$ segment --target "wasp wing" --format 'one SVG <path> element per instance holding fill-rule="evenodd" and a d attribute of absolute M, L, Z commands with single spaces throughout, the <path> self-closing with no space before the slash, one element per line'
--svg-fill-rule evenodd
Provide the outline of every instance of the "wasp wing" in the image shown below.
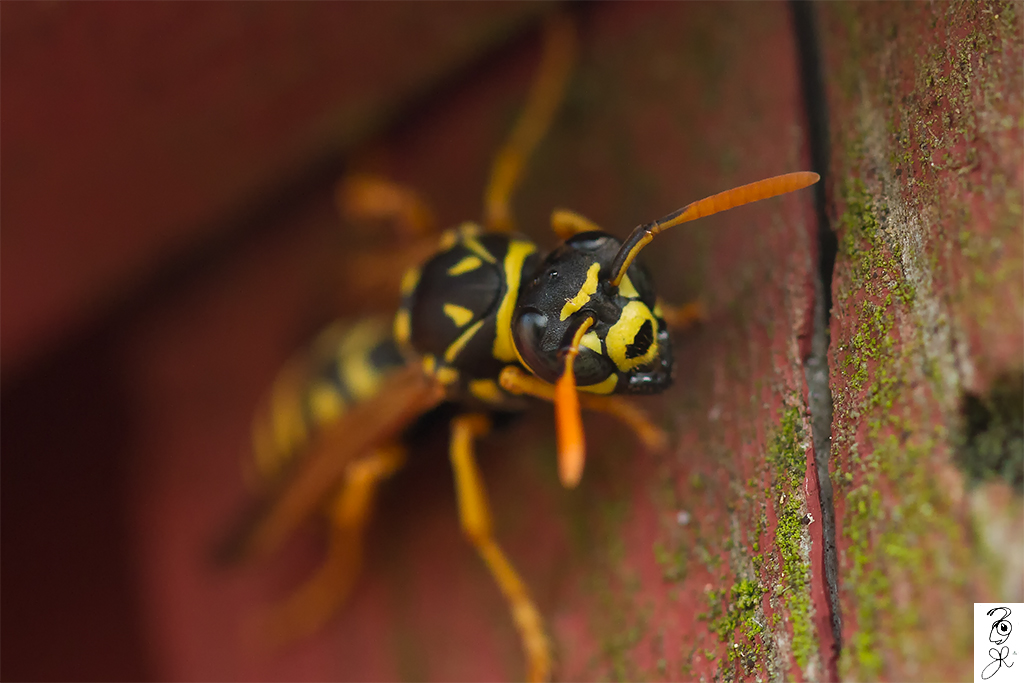
<path fill-rule="evenodd" d="M 444 398 L 444 389 L 440 384 L 425 375 L 418 364 L 412 364 L 391 374 L 376 395 L 355 405 L 337 420 L 321 427 L 304 456 L 290 473 L 247 508 L 215 550 L 215 558 L 221 562 L 235 562 L 247 558 L 264 556 L 276 550 L 300 524 L 314 513 L 340 480 L 351 461 L 392 439 L 419 416 L 440 404 Z"/>

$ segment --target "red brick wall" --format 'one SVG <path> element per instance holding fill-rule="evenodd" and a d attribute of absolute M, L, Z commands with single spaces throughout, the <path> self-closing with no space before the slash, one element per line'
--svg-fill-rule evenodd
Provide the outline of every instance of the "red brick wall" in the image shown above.
<path fill-rule="evenodd" d="M 955 3 L 935 5 L 830 5 L 821 9 L 821 31 L 831 134 L 830 216 L 838 237 L 829 359 L 834 402 L 832 479 L 835 483 L 844 651 L 840 671 L 846 679 L 932 680 L 970 677 L 972 657 L 970 608 L 973 602 L 1022 599 L 1021 425 L 1024 359 L 1024 247 L 1022 239 L 1022 98 L 1024 94 L 1023 7 L 1018 3 Z"/>
<path fill-rule="evenodd" d="M 275 657 L 240 644 L 238 626 L 253 607 L 283 595 L 315 566 L 322 540 L 312 527 L 269 564 L 218 572 L 205 560 L 208 547 L 245 498 L 239 469 L 254 407 L 283 360 L 326 319 L 375 307 L 393 291 L 346 299 L 345 273 L 367 243 L 388 244 L 387 236 L 357 234 L 337 220 L 329 191 L 346 164 L 388 174 L 425 192 L 446 224 L 477 217 L 489 162 L 513 120 L 538 60 L 534 5 L 4 5 L 2 9 L 3 153 L 3 509 L 4 677 L 226 679 L 516 679 L 523 671 L 519 643 L 498 591 L 459 532 L 442 428 L 422 440 L 409 467 L 383 490 L 363 578 L 351 601 L 324 632 Z M 667 395 L 642 401 L 673 434 L 669 450 L 648 454 L 619 426 L 588 418 L 589 466 L 579 489 L 565 492 L 556 482 L 551 409 L 541 405 L 479 445 L 500 539 L 545 614 L 557 651 L 557 679 L 766 678 L 928 679 L 962 675 L 970 664 L 959 611 L 975 600 L 1018 595 L 1020 549 L 996 534 L 1020 515 L 1020 494 L 999 479 L 976 485 L 966 472 L 986 473 L 981 451 L 1013 448 L 1012 403 L 1021 374 L 1021 9 L 1019 5 L 852 5 L 815 7 L 827 140 L 827 227 L 837 235 L 827 367 L 834 408 L 829 481 L 817 480 L 808 371 L 821 246 L 811 190 L 747 207 L 666 233 L 643 255 L 667 300 L 703 299 L 709 320 L 676 338 L 677 384 Z M 769 175 L 810 167 L 812 155 L 796 29 L 785 4 L 633 4 L 593 6 L 577 14 L 583 49 L 560 116 L 532 163 L 515 207 L 524 231 L 548 247 L 550 209 L 570 206 L 617 234 L 707 194 Z M 835 654 L 819 492 L 834 485 L 841 653 Z M 1002 547 L 1004 576 L 979 558 Z M 963 411 L 982 416 L 977 430 L 961 430 Z"/>

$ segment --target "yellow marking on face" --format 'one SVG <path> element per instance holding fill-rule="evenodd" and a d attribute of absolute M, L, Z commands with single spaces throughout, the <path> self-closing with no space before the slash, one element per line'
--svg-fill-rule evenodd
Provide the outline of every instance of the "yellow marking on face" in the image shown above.
<path fill-rule="evenodd" d="M 560 319 L 562 322 L 585 305 L 596 291 L 598 286 L 598 275 L 601 265 L 595 261 L 588 270 L 586 279 L 577 294 L 564 305 L 560 314 Z"/>
<path fill-rule="evenodd" d="M 482 265 L 482 261 L 479 257 L 472 255 L 465 257 L 446 271 L 449 276 L 457 276 L 476 269 Z"/>
<path fill-rule="evenodd" d="M 492 354 L 495 358 L 503 362 L 513 362 L 519 357 L 515 346 L 511 328 L 511 321 L 519 290 L 522 271 L 525 260 L 528 256 L 536 251 L 536 246 L 526 240 L 511 240 L 504 261 L 504 269 L 507 286 L 506 293 L 499 306 L 496 316 L 496 331 Z"/>
<path fill-rule="evenodd" d="M 461 240 L 462 245 L 489 263 L 496 263 L 495 257 L 473 236 L 464 235 Z"/>
<path fill-rule="evenodd" d="M 586 333 L 580 340 L 580 346 L 588 348 L 599 355 L 603 354 L 602 344 L 597 334 L 592 330 Z"/>
<path fill-rule="evenodd" d="M 410 313 L 406 308 L 401 308 L 396 314 L 393 327 L 393 335 L 395 339 L 399 344 L 404 345 L 408 344 L 411 336 L 411 320 Z"/>
<path fill-rule="evenodd" d="M 653 310 L 653 313 L 656 318 L 663 318 L 663 310 L 661 301 L 660 300 L 656 300 L 655 306 Z"/>
<path fill-rule="evenodd" d="M 345 405 L 344 399 L 329 383 L 318 381 L 310 388 L 307 399 L 310 409 L 317 424 L 322 424 L 336 420 L 344 411 Z"/>
<path fill-rule="evenodd" d="M 375 394 L 380 384 L 381 376 L 364 355 L 360 354 L 352 354 L 341 359 L 341 373 L 344 384 L 353 398 L 360 400 L 368 398 Z"/>
<path fill-rule="evenodd" d="M 419 281 L 421 273 L 419 268 L 409 268 L 404 274 L 401 283 L 400 291 L 403 296 L 408 296 L 414 291 Z"/>
<path fill-rule="evenodd" d="M 446 386 L 458 381 L 459 375 L 458 370 L 449 366 L 443 366 L 435 370 L 434 374 L 435 378 L 442 384 Z"/>
<path fill-rule="evenodd" d="M 443 306 L 443 313 L 451 319 L 456 326 L 461 328 L 471 321 L 474 315 L 473 311 L 467 308 L 446 302 Z"/>
<path fill-rule="evenodd" d="M 626 298 L 636 299 L 640 298 L 638 293 L 628 276 L 625 274 L 619 286 L 619 293 Z"/>
<path fill-rule="evenodd" d="M 650 363 L 657 355 L 657 341 L 654 337 L 657 330 L 657 323 L 648 307 L 640 301 L 630 301 L 623 309 L 619 319 L 608 331 L 605 340 L 609 356 L 620 371 L 627 372 L 633 368 Z M 635 338 L 645 321 L 650 321 L 652 336 L 651 343 L 643 355 L 632 358 L 627 358 L 627 347 L 634 342 Z"/>
<path fill-rule="evenodd" d="M 505 395 L 496 382 L 491 379 L 478 379 L 469 382 L 468 387 L 471 394 L 485 403 L 499 404 L 505 400 Z"/>
<path fill-rule="evenodd" d="M 579 386 L 578 389 L 589 393 L 600 394 L 609 394 L 613 393 L 616 387 L 618 379 L 618 374 L 612 373 L 604 380 L 596 384 L 585 386 Z"/>
<path fill-rule="evenodd" d="M 484 320 L 480 320 L 470 327 L 446 349 L 444 357 L 446 362 L 451 364 L 470 340 L 483 325 Z"/>

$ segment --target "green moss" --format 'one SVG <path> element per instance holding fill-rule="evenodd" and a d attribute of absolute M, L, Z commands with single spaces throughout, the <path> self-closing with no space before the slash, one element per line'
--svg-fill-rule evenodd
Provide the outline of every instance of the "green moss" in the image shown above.
<path fill-rule="evenodd" d="M 588 581 L 588 588 L 598 608 L 593 625 L 600 644 L 599 656 L 603 661 L 612 680 L 618 681 L 631 680 L 640 680 L 641 676 L 633 663 L 632 650 L 641 640 L 647 629 L 651 608 L 637 609 L 635 597 L 638 587 L 637 581 L 616 580 L 615 571 L 611 577 L 605 572 L 595 572 Z"/>
<path fill-rule="evenodd" d="M 679 679 L 685 681 L 694 680 L 693 659 L 697 651 L 697 647 L 692 647 L 682 661 L 679 670 L 680 674 Z"/>
<path fill-rule="evenodd" d="M 765 591 L 758 583 L 748 580 L 739 580 L 727 590 L 712 590 L 707 593 L 708 612 L 698 615 L 699 619 L 708 621 L 710 630 L 717 635 L 719 641 L 727 645 L 727 659 L 732 668 L 718 668 L 724 677 L 730 677 L 736 666 L 742 666 L 745 676 L 749 677 L 757 668 L 758 664 L 763 665 L 765 649 L 759 638 L 764 632 L 764 626 L 758 619 L 758 609 Z"/>
<path fill-rule="evenodd" d="M 753 536 L 751 543 L 751 552 L 755 553 L 755 557 L 752 560 L 760 556 L 761 549 L 760 546 L 760 540 L 767 526 L 767 514 L 763 511 L 758 515 Z"/>
<path fill-rule="evenodd" d="M 814 654 L 817 644 L 812 619 L 812 607 L 810 598 L 811 578 L 810 565 L 804 549 L 808 544 L 806 532 L 804 503 L 800 495 L 807 467 L 806 442 L 803 432 L 801 410 L 792 406 L 784 412 L 779 426 L 769 447 L 768 460 L 774 471 L 773 497 L 781 502 L 776 507 L 777 524 L 775 531 L 775 546 L 781 559 L 782 594 L 792 632 L 792 655 L 802 670 L 807 666 Z"/>
<path fill-rule="evenodd" d="M 761 632 L 760 626 L 753 622 L 754 613 L 765 591 L 754 582 L 747 580 L 741 580 L 733 585 L 727 590 L 712 590 L 708 592 L 709 612 L 707 616 L 711 630 L 717 634 L 720 642 L 729 642 L 739 628 L 750 626 L 749 630 L 743 632 L 744 635 L 755 635 Z"/>
<path fill-rule="evenodd" d="M 969 545 L 955 519 L 939 513 L 950 506 L 945 493 L 930 474 L 935 467 L 929 462 L 942 447 L 944 429 L 910 397 L 911 378 L 918 367 L 938 385 L 937 369 L 921 362 L 920 338 L 901 338 L 899 321 L 908 319 L 917 293 L 904 282 L 898 253 L 890 250 L 878 226 L 874 201 L 858 178 L 852 177 L 842 190 L 848 206 L 840 220 L 844 229 L 839 266 L 846 269 L 849 279 L 837 297 L 848 310 L 853 291 L 860 297 L 855 322 L 846 322 L 850 341 L 836 350 L 838 365 L 847 383 L 836 391 L 834 444 L 845 457 L 835 460 L 832 479 L 838 496 L 845 499 L 842 526 L 847 546 L 840 571 L 844 573 L 853 625 L 839 666 L 844 677 L 868 680 L 894 675 L 895 658 L 912 657 L 920 667 L 932 657 L 950 658 L 948 647 L 942 651 L 918 610 L 925 594 L 939 585 L 953 592 L 968 584 Z M 882 491 L 894 486 L 899 488 L 899 499 L 883 498 Z M 895 601 L 896 588 L 913 596 L 909 600 Z"/>
<path fill-rule="evenodd" d="M 675 548 L 670 549 L 666 544 L 659 540 L 654 542 L 653 551 L 656 561 L 661 568 L 663 579 L 668 582 L 679 582 L 685 580 L 688 572 L 689 556 L 685 548 L 681 543 L 677 543 Z"/>
<path fill-rule="evenodd" d="M 653 607 L 640 602 L 638 597 L 641 587 L 640 577 L 630 567 L 627 555 L 625 526 L 628 521 L 630 498 L 629 477 L 623 473 L 629 461 L 595 457 L 588 464 L 588 486 L 579 488 L 567 497 L 574 501 L 572 518 L 579 516 L 582 524 L 585 528 L 577 530 L 587 545 L 586 565 L 590 570 L 585 584 L 592 599 L 591 629 L 599 645 L 590 662 L 590 671 L 598 671 L 612 680 L 638 680 L 654 677 L 654 673 L 641 671 L 636 667 L 633 651 L 648 633 Z M 685 572 L 684 555 L 669 559 Z"/>
<path fill-rule="evenodd" d="M 902 273 L 900 248 L 898 244 L 888 245 L 879 232 L 879 209 L 875 204 L 875 198 L 868 192 L 861 178 L 853 177 L 842 186 L 842 195 L 846 208 L 839 220 L 842 236 L 840 241 L 838 257 L 847 262 L 852 269 L 852 279 L 862 284 L 869 294 L 877 296 L 894 296 L 901 302 L 908 305 L 913 302 L 916 294 L 914 286 L 903 278 Z"/>
<path fill-rule="evenodd" d="M 769 447 L 768 454 L 769 462 L 774 468 L 776 474 L 782 476 L 790 486 L 799 486 L 803 479 L 806 468 L 806 455 L 804 447 L 804 438 L 802 426 L 802 417 L 800 409 L 796 407 L 791 407 L 784 412 L 772 442 Z"/>
<path fill-rule="evenodd" d="M 600 608 L 602 627 L 600 631 L 600 655 L 607 667 L 611 680 L 618 681 L 639 680 L 643 678 L 635 665 L 632 650 L 642 639 L 647 630 L 652 610 L 650 606 L 637 610 L 629 608 L 634 604 L 629 595 L 623 596 L 610 589 L 609 585 L 602 581 L 594 581 L 591 585 L 596 601 Z"/>
<path fill-rule="evenodd" d="M 867 192 L 863 182 L 858 178 L 854 178 L 844 186 L 843 197 L 846 209 L 840 220 L 840 224 L 842 231 L 842 239 L 839 244 L 839 254 L 844 258 L 852 261 L 874 242 L 878 229 L 878 223 L 871 196 Z"/>
<path fill-rule="evenodd" d="M 763 476 L 750 477 L 746 482 L 746 491 L 735 501 L 734 514 L 756 520 L 755 527 L 747 532 L 745 539 L 731 536 L 718 545 L 724 550 L 732 549 L 729 566 L 741 576 L 730 588 L 707 593 L 708 610 L 697 617 L 708 622 L 710 632 L 726 646 L 726 656 L 717 658 L 719 680 L 766 678 L 772 675 L 768 667 L 776 666 L 775 637 L 771 631 L 782 628 L 791 629 L 790 651 L 798 666 L 805 670 L 815 656 L 818 643 L 811 616 L 813 611 L 810 595 L 810 565 L 807 559 L 809 544 L 805 524 L 805 503 L 801 494 L 806 470 L 808 445 L 800 397 L 790 397 L 793 406 L 783 411 L 768 446 L 765 462 L 771 473 L 771 483 L 766 491 L 762 486 Z M 767 623 L 761 607 L 766 588 L 758 577 L 765 577 L 773 587 L 773 595 L 781 600 L 784 609 L 775 611 Z M 765 500 L 779 500 L 776 509 L 777 522 L 768 551 L 761 551 L 768 522 Z"/>

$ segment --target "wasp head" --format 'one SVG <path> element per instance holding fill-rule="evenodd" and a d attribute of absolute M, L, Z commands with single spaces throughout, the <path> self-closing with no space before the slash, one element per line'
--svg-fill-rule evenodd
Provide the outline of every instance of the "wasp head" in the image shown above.
<path fill-rule="evenodd" d="M 564 354 L 572 344 L 575 333 L 588 318 L 594 322 L 579 341 L 579 352 L 572 365 L 579 389 L 596 393 L 657 393 L 670 386 L 672 377 L 671 345 L 665 321 L 660 317 L 651 278 L 645 267 L 634 261 L 617 286 L 611 285 L 611 267 L 622 242 L 609 234 L 594 231 L 574 235 L 548 255 L 521 288 L 512 321 L 513 338 L 521 360 L 531 373 L 552 384 L 562 375 Z"/>

